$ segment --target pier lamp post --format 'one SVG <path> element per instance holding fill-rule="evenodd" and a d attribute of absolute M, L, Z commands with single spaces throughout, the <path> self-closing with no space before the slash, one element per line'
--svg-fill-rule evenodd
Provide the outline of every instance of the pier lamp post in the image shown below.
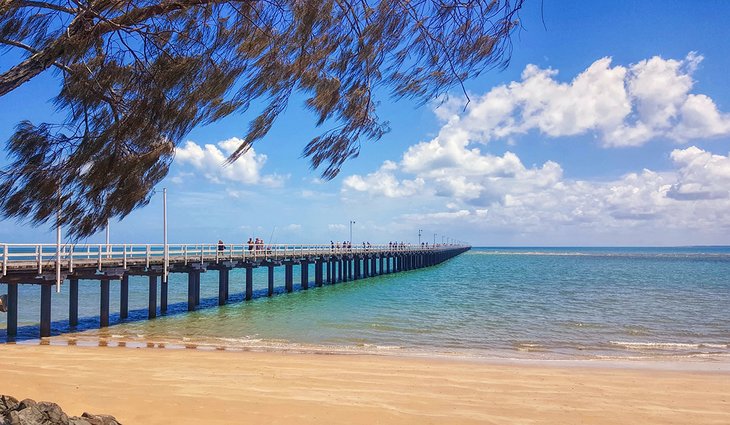
<path fill-rule="evenodd" d="M 352 243 L 352 232 L 353 224 L 357 223 L 353 220 L 351 220 L 349 221 L 350 231 L 350 235 L 349 242 Z"/>
<path fill-rule="evenodd" d="M 421 244 L 421 240 L 422 230 L 420 229 L 419 228 L 418 233 L 419 242 L 418 243 L 420 247 Z"/>
<path fill-rule="evenodd" d="M 437 234 L 435 232 L 433 235 L 433 246 L 437 245 L 436 244 L 436 238 Z"/>
<path fill-rule="evenodd" d="M 162 278 L 164 283 L 168 282 L 169 256 L 168 240 L 167 223 L 167 189 L 163 187 L 163 254 L 164 258 L 163 273 Z"/>

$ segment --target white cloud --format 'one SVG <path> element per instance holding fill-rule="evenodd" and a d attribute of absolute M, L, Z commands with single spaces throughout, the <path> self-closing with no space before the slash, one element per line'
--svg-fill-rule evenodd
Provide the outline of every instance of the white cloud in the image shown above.
<path fill-rule="evenodd" d="M 292 232 L 297 232 L 301 231 L 302 227 L 302 225 L 300 224 L 289 224 L 285 226 L 284 226 L 283 230 L 284 230 Z"/>
<path fill-rule="evenodd" d="M 267 156 L 263 154 L 257 154 L 253 148 L 233 163 L 228 165 L 225 164 L 226 158 L 235 151 L 243 140 L 234 137 L 220 142 L 216 145 L 208 144 L 201 146 L 192 141 L 188 141 L 181 147 L 176 148 L 175 159 L 180 164 L 190 166 L 209 180 L 216 183 L 222 183 L 226 181 L 252 185 L 259 184 L 271 187 L 280 187 L 287 177 L 275 174 L 262 175 L 261 171 L 267 160 Z"/>
<path fill-rule="evenodd" d="M 395 163 L 391 161 L 385 161 L 378 170 L 365 176 L 355 175 L 349 176 L 343 180 L 343 191 L 365 192 L 377 196 L 384 196 L 388 198 L 395 198 L 411 196 L 422 192 L 424 188 L 424 180 L 420 178 L 409 180 L 398 180 L 392 171 L 397 167 Z"/>
<path fill-rule="evenodd" d="M 496 87 L 470 104 L 464 114 L 452 100 L 436 109 L 437 116 L 449 123 L 441 131 L 440 137 L 451 139 L 456 137 L 483 142 L 499 139 L 508 139 L 535 129 L 550 137 L 559 137 L 592 133 L 599 137 L 605 147 L 639 146 L 654 138 L 665 137 L 679 142 L 730 134 L 730 115 L 720 112 L 712 99 L 705 95 L 690 93 L 694 83 L 692 75 L 703 58 L 692 51 L 683 60 L 666 59 L 656 56 L 629 66 L 613 65 L 611 58 L 606 57 L 596 61 L 569 82 L 557 81 L 558 71 L 529 65 L 524 69 L 520 80 Z"/>
<path fill-rule="evenodd" d="M 448 166 L 426 170 L 418 169 L 425 186 L 438 188 L 431 195 L 447 197 L 446 211 L 440 211 L 433 197 L 429 209 L 421 203 L 418 207 L 409 205 L 406 210 L 433 210 L 425 213 L 405 212 L 402 217 L 405 221 L 425 225 L 470 226 L 471 230 L 500 229 L 514 232 L 538 234 L 554 230 L 560 235 L 572 235 L 577 228 L 581 228 L 580 234 L 624 234 L 629 239 L 648 232 L 661 233 L 674 229 L 685 231 L 695 229 L 717 234 L 730 233 L 730 156 L 716 155 L 693 146 L 685 149 L 676 149 L 670 154 L 675 169 L 664 172 L 648 170 L 628 174 L 612 181 L 588 181 L 564 179 L 560 164 L 548 161 L 539 167 L 526 168 L 515 154 L 508 152 L 501 156 L 471 152 L 457 155 L 473 155 L 475 161 L 462 167 Z M 484 174 L 474 173 L 474 163 L 483 164 Z M 411 148 L 404 156 L 431 151 Z"/>
<path fill-rule="evenodd" d="M 668 194 L 670 197 L 681 200 L 723 199 L 728 198 L 730 187 L 730 156 L 714 155 L 693 146 L 683 150 L 674 150 L 671 154 L 672 160 L 681 167 L 678 172 L 677 182 L 673 184 Z"/>
<path fill-rule="evenodd" d="M 674 60 L 655 57 L 627 67 L 612 65 L 609 58 L 600 59 L 569 82 L 556 81 L 557 71 L 527 66 L 520 81 L 496 87 L 481 97 L 474 97 L 466 112 L 457 102 L 449 101 L 437 105 L 436 114 L 444 123 L 437 136 L 409 147 L 398 162 L 386 161 L 375 171 L 366 175 L 352 175 L 344 179 L 341 191 L 344 201 L 361 204 L 377 196 L 378 210 L 400 212 L 404 223 L 418 223 L 419 228 L 440 223 L 450 227 L 463 227 L 465 232 L 500 232 L 523 235 L 552 235 L 551 240 L 531 239 L 531 243 L 548 244 L 559 239 L 575 244 L 577 235 L 592 235 L 582 243 L 633 241 L 640 244 L 652 243 L 642 238 L 651 233 L 655 242 L 674 231 L 680 240 L 687 241 L 686 233 L 705 234 L 705 240 L 717 241 L 730 234 L 730 156 L 718 155 L 693 146 L 674 150 L 670 156 L 674 168 L 667 171 L 639 170 L 609 181 L 565 179 L 561 164 L 550 160 L 541 164 L 525 165 L 515 153 L 508 151 L 500 155 L 484 152 L 477 145 L 499 138 L 509 140 L 534 129 L 552 137 L 593 133 L 606 146 L 638 146 L 653 138 L 662 137 L 676 141 L 730 135 L 730 116 L 719 111 L 710 97 L 691 93 L 694 82 L 691 76 L 703 58 L 691 53 L 684 60 Z"/>
<path fill-rule="evenodd" d="M 347 228 L 348 227 L 343 224 L 330 224 L 329 223 L 328 228 L 330 231 L 343 231 L 347 229 Z"/>

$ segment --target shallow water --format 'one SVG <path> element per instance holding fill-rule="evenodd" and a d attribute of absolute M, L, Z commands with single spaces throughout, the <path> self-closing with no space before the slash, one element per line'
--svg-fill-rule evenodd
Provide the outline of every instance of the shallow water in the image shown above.
<path fill-rule="evenodd" d="M 51 343 L 95 343 L 181 347 L 187 346 L 241 349 L 284 349 L 310 351 L 424 353 L 515 358 L 696 358 L 708 360 L 728 360 L 730 351 L 730 248 L 477 248 L 435 267 L 269 297 L 265 297 L 266 268 L 254 270 L 255 300 L 243 303 L 244 270 L 230 272 L 232 304 L 217 308 L 217 271 L 202 274 L 203 309 L 190 313 L 186 312 L 186 275 L 170 276 L 170 315 L 147 322 L 147 278 L 130 278 L 130 320 L 103 330 L 98 329 L 99 282 L 80 282 L 81 332 L 69 334 L 67 320 L 68 288 L 53 297 L 53 334 L 65 333 Z M 37 333 L 39 287 L 23 286 L 20 291 L 19 339 L 33 342 Z M 112 284 L 112 311 L 118 311 L 118 285 Z M 283 292 L 283 268 L 278 268 L 276 277 L 277 291 Z M 4 340 L 5 314 L 0 315 L 0 339 Z M 118 317 L 113 315 L 110 322 L 119 323 Z"/>

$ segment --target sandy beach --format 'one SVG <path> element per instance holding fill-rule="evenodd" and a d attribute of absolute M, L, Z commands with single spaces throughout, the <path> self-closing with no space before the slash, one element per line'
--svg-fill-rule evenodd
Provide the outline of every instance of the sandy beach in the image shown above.
<path fill-rule="evenodd" d="M 705 366 L 701 369 L 658 365 L 624 367 L 620 364 L 586 364 L 496 363 L 454 359 L 405 358 L 389 356 L 274 353 L 99 347 L 0 345 L 0 394 L 58 402 L 68 414 L 87 412 L 112 414 L 124 424 L 221 424 L 246 423 L 295 424 L 574 424 L 730 424 L 730 374 L 727 367 Z"/>

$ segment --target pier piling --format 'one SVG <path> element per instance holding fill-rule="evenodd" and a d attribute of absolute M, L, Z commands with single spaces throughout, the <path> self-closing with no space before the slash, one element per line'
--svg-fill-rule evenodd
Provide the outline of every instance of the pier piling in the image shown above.
<path fill-rule="evenodd" d="M 120 319 L 123 320 L 128 318 L 129 282 L 129 276 L 126 272 L 122 277 L 120 283 Z"/>
<path fill-rule="evenodd" d="M 285 288 L 286 292 L 292 292 L 293 290 L 293 263 L 291 262 L 285 262 Z"/>
<path fill-rule="evenodd" d="M 51 284 L 42 284 L 41 287 L 41 299 L 40 322 L 40 337 L 49 337 L 51 333 Z"/>
<path fill-rule="evenodd" d="M 8 304 L 7 309 L 7 325 L 6 330 L 8 339 L 12 341 L 17 335 L 18 307 L 18 284 L 8 284 L 8 295 L 7 300 Z"/>
<path fill-rule="evenodd" d="M 168 301 L 168 283 L 167 279 L 161 279 L 160 292 L 160 314 L 164 315 L 167 313 Z"/>
<path fill-rule="evenodd" d="M 253 265 L 245 265 L 245 300 L 251 300 L 253 295 Z"/>
<path fill-rule="evenodd" d="M 78 299 L 79 281 L 75 278 L 71 278 L 69 281 L 69 327 L 72 328 L 76 327 L 78 324 Z"/>
<path fill-rule="evenodd" d="M 157 275 L 150 274 L 148 278 L 149 284 L 149 291 L 148 314 L 148 319 L 156 318 L 157 302 Z"/>
<path fill-rule="evenodd" d="M 110 280 L 107 278 L 105 278 L 100 281 L 100 327 L 104 328 L 109 326 L 110 308 Z"/>
<path fill-rule="evenodd" d="M 308 289 L 309 285 L 308 284 L 308 268 L 309 262 L 305 259 L 301 261 L 300 270 L 301 285 L 302 289 Z"/>
<path fill-rule="evenodd" d="M 268 297 L 273 296 L 274 290 L 274 266 L 273 264 L 269 264 L 267 265 L 268 271 Z"/>
<path fill-rule="evenodd" d="M 219 270 L 219 283 L 218 306 L 226 305 L 228 296 L 229 276 L 229 269 L 226 267 L 221 267 Z"/>
<path fill-rule="evenodd" d="M 188 311 L 194 311 L 196 306 L 196 300 L 195 296 L 196 286 L 196 273 L 198 276 L 200 272 L 196 270 L 189 270 L 188 273 Z"/>

